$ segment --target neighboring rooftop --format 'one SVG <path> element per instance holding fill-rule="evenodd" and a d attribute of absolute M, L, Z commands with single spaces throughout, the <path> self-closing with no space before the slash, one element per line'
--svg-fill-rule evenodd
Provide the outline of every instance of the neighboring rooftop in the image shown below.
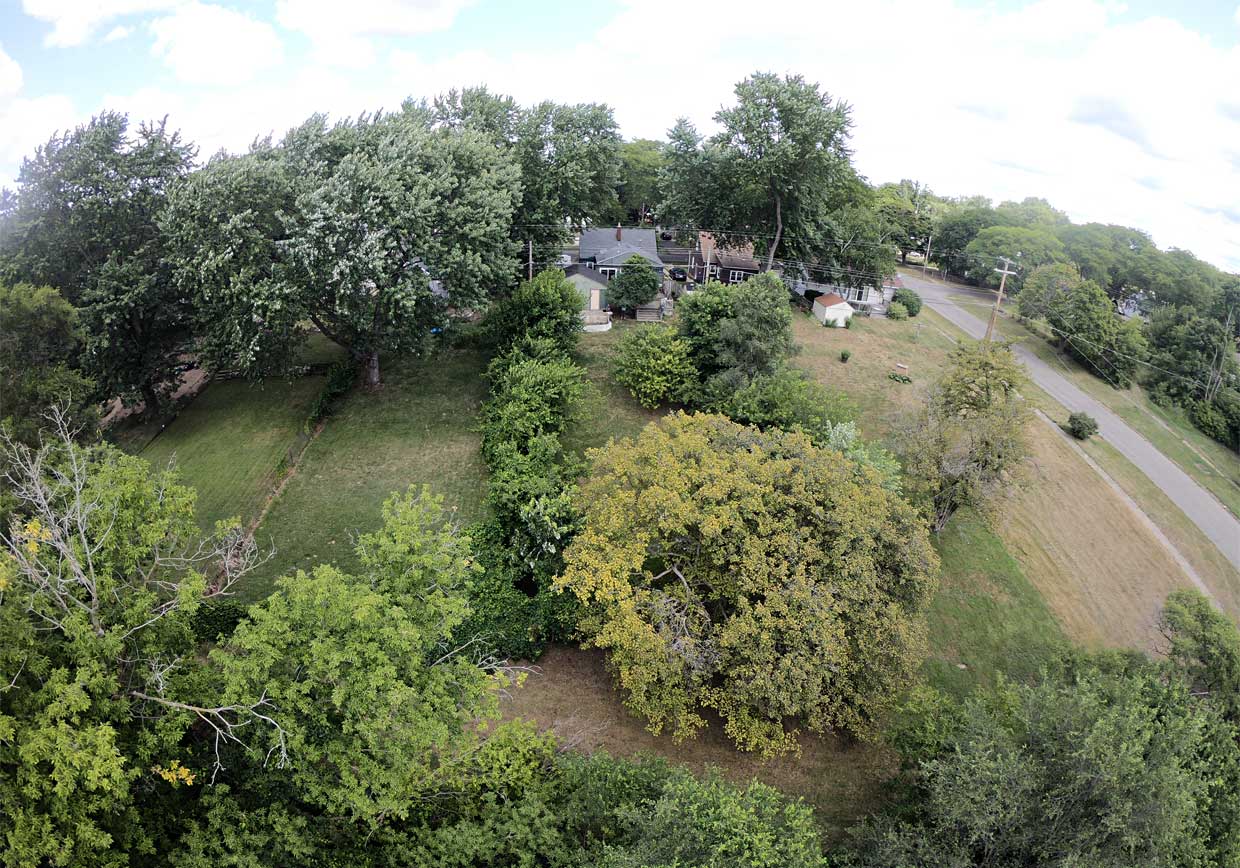
<path fill-rule="evenodd" d="M 657 230 L 614 227 L 605 229 L 587 229 L 582 232 L 579 247 L 579 259 L 584 262 L 592 261 L 599 265 L 619 266 L 626 259 L 633 255 L 639 255 L 658 268 L 662 268 L 664 264 L 657 251 Z"/>

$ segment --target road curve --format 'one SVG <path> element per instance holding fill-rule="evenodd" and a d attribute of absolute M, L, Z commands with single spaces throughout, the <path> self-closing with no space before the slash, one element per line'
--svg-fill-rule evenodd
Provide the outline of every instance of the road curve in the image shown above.
<path fill-rule="evenodd" d="M 1083 411 L 1094 417 L 1099 425 L 1099 434 L 1149 477 L 1218 548 L 1236 568 L 1240 570 L 1240 522 L 1210 493 L 1107 407 L 1087 394 L 1026 348 L 1018 344 L 1013 348 L 1017 356 L 1026 366 L 1033 381 L 1071 412 Z M 904 284 L 932 302 L 935 310 L 972 337 L 983 338 L 986 328 L 986 318 L 976 316 L 954 302 L 952 295 L 976 295 L 979 300 L 993 301 L 993 294 L 933 282 L 902 271 L 901 276 Z"/>

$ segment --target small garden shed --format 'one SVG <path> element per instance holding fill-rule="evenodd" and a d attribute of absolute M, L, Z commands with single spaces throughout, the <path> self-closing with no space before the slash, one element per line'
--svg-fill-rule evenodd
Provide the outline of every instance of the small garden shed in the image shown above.
<path fill-rule="evenodd" d="M 823 325 L 846 326 L 854 311 L 851 305 L 836 293 L 829 293 L 815 297 L 812 310 L 814 315 Z"/>

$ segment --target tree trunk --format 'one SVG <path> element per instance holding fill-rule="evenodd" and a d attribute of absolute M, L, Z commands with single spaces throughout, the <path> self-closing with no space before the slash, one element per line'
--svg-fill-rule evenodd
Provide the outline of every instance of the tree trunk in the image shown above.
<path fill-rule="evenodd" d="M 901 250 L 901 256 L 902 264 L 907 264 L 907 257 L 909 251 L 905 250 Z"/>
<path fill-rule="evenodd" d="M 782 221 L 781 200 L 779 196 L 775 196 L 776 214 L 776 233 L 772 244 L 769 251 L 765 270 L 769 272 L 771 270 L 776 251 L 781 240 L 782 232 Z"/>
<path fill-rule="evenodd" d="M 377 350 L 372 350 L 364 356 L 365 372 L 365 384 L 367 388 L 374 389 L 381 386 L 379 359 L 379 354 Z"/>
<path fill-rule="evenodd" d="M 141 390 L 143 397 L 144 404 L 143 415 L 147 418 L 155 418 L 160 408 L 160 404 L 158 395 L 152 383 L 148 382 L 142 385 Z"/>

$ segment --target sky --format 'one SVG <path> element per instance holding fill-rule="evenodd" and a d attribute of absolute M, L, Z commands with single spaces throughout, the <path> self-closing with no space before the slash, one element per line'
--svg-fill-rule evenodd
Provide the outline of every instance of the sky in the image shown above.
<path fill-rule="evenodd" d="M 1183 247 L 1229 271 L 1240 271 L 1240 7 L 1237 0 L 1055 0 L 984 2 L 980 0 L 609 0 L 535 2 L 507 0 L 263 0 L 257 3 L 192 0 L 0 0 L 0 185 L 12 185 L 24 157 L 56 131 L 70 128 L 104 109 L 127 112 L 134 122 L 165 117 L 199 146 L 202 159 L 221 149 L 242 150 L 259 135 L 280 134 L 316 111 L 340 117 L 399 105 L 405 97 L 426 98 L 453 87 L 483 84 L 527 104 L 543 100 L 609 103 L 625 137 L 661 138 L 681 115 L 711 133 L 715 111 L 732 101 L 733 84 L 756 70 L 803 75 L 853 107 L 855 165 L 873 183 L 913 178 L 945 196 L 984 195 L 997 201 L 1042 196 L 1075 220 L 1117 223 L 1147 230 L 1161 247 Z"/>

